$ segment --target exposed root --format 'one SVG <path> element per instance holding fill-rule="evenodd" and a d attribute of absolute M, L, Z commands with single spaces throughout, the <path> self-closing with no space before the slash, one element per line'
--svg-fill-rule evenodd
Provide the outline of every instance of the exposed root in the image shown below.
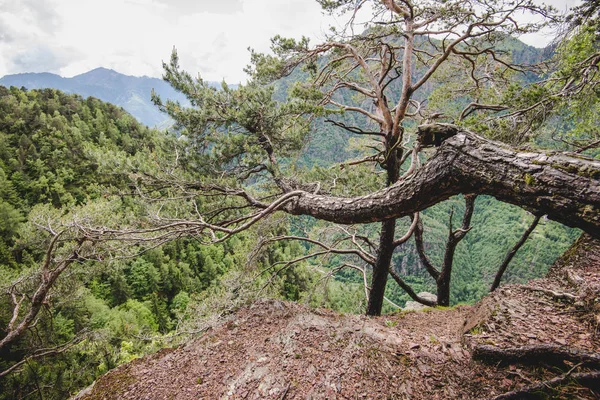
<path fill-rule="evenodd" d="M 533 364 L 562 365 L 566 361 L 579 364 L 582 366 L 595 368 L 600 366 L 600 354 L 594 353 L 589 353 L 576 349 L 549 344 L 541 344 L 510 348 L 500 348 L 495 346 L 485 345 L 478 345 L 474 347 L 473 354 L 473 359 L 480 360 L 487 363 L 493 363 L 501 361 L 510 362 L 515 362 L 527 364 Z"/>
<path fill-rule="evenodd" d="M 585 280 L 574 272 L 572 269 L 567 268 L 566 270 L 565 268 L 565 274 L 567 282 L 573 286 L 578 287 L 584 284 Z"/>
<path fill-rule="evenodd" d="M 552 290 L 544 288 L 524 285 L 519 285 L 520 288 L 543 293 L 549 296 L 555 300 L 567 300 L 573 302 L 579 299 L 578 297 L 570 293 L 564 293 L 556 292 Z"/>
<path fill-rule="evenodd" d="M 557 388 L 571 383 L 575 383 L 593 390 L 597 390 L 600 389 L 600 371 L 594 371 L 592 372 L 571 374 L 569 373 L 560 376 L 547 381 L 540 382 L 534 385 L 526 387 L 520 390 L 505 393 L 499 396 L 493 397 L 492 400 L 525 399 L 534 399 L 541 398 L 540 394 L 544 393 L 553 392 Z"/>

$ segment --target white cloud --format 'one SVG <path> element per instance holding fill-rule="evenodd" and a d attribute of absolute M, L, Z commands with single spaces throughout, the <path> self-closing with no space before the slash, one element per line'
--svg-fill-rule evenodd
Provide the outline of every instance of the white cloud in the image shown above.
<path fill-rule="evenodd" d="M 0 53 L 8 56 L 0 57 L 0 76 L 10 73 L 49 71 L 69 77 L 100 66 L 114 69 L 124 74 L 158 76 L 162 74 L 161 60 L 168 60 L 173 45 L 178 49 L 183 67 L 192 73 L 200 73 L 205 79 L 238 82 L 246 79 L 242 69 L 249 61 L 248 46 L 263 51 L 268 50 L 270 37 L 278 33 L 287 36 L 299 37 L 303 34 L 317 35 L 326 24 L 317 3 L 311 0 L 229 0 L 211 1 L 175 0 L 38 0 L 38 9 L 29 5 L 35 0 L 20 0 L 12 1 L 0 0 Z M 52 19 L 35 10 L 52 10 Z M 52 58 L 54 62 L 45 64 L 40 60 Z M 43 57 L 34 54 L 44 48 Z"/>
<path fill-rule="evenodd" d="M 554 37 L 556 32 L 550 28 L 546 28 L 539 32 L 523 35 L 519 39 L 529 45 L 536 47 L 543 47 L 550 43 Z M 579 4 L 581 2 L 578 0 L 545 0 L 544 3 L 552 6 L 560 12 L 566 14 L 569 9 Z"/>
<path fill-rule="evenodd" d="M 157 76 L 162 74 L 161 60 L 168 60 L 173 45 L 178 49 L 182 66 L 193 74 L 199 73 L 207 80 L 224 80 L 238 83 L 246 78 L 242 70 L 249 61 L 248 46 L 264 52 L 268 50 L 271 37 L 277 34 L 298 38 L 305 34 L 318 40 L 333 20 L 323 15 L 317 2 L 312 0 L 56 0 L 0 0 L 0 76 L 11 73 L 47 71 L 72 76 L 100 66 L 114 69 L 125 74 Z M 546 43 L 550 39 L 535 35 L 523 38 L 530 44 L 539 45 Z M 558 8 L 563 9 L 574 4 L 576 0 L 550 0 Z"/>

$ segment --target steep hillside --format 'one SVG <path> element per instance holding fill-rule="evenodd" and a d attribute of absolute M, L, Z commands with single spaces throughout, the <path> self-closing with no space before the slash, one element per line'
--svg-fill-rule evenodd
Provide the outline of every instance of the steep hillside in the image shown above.
<path fill-rule="evenodd" d="M 0 86 L 0 342 L 8 336 L 17 321 L 24 321 L 28 309 L 36 313 L 35 323 L 11 342 L 0 346 L 0 399 L 10 400 L 37 397 L 47 399 L 65 399 L 111 368 L 160 348 L 162 337 L 178 330 L 189 303 L 194 303 L 198 297 L 219 299 L 220 278 L 247 264 L 249 251 L 257 240 L 249 232 L 223 243 L 204 245 L 194 238 L 183 238 L 143 252 L 128 243 L 129 257 L 123 252 L 110 260 L 81 256 L 63 270 L 46 293 L 43 305 L 35 311 L 30 300 L 35 297 L 49 270 L 45 261 L 60 259 L 62 249 L 48 257 L 49 241 L 46 231 L 35 222 L 48 221 L 49 231 L 61 231 L 61 245 L 73 243 L 64 237 L 65 227 L 79 218 L 100 220 L 125 226 L 129 217 L 135 215 L 136 222 L 144 219 L 144 208 L 130 193 L 135 169 L 151 168 L 173 151 L 177 141 L 169 134 L 143 126 L 121 108 L 92 97 L 86 98 L 52 89 L 24 90 Z M 292 269 L 272 287 L 280 288 L 281 297 L 297 300 L 305 279 L 294 274 Z M 261 265 L 266 268 L 286 256 L 293 257 L 301 250 L 297 245 L 283 243 L 271 252 L 265 251 Z M 11 293 L 23 299 L 15 304 Z"/>
<path fill-rule="evenodd" d="M 165 127 L 168 123 L 168 117 L 157 109 L 150 100 L 150 94 L 153 88 L 162 98 L 177 100 L 186 103 L 186 99 L 168 84 L 160 79 L 148 77 L 136 77 L 121 74 L 113 70 L 102 68 L 97 68 L 91 71 L 69 78 L 65 78 L 58 75 L 47 73 L 25 73 L 5 76 L 0 79 L 0 85 L 8 87 L 13 86 L 31 89 L 53 88 L 68 93 L 78 94 L 85 98 L 91 96 L 122 107 L 131 114 L 140 122 L 148 126 Z"/>
<path fill-rule="evenodd" d="M 600 338 L 598 334 L 600 286 L 600 243 L 583 236 L 553 267 L 547 278 L 533 281 L 526 285 L 509 285 L 486 297 L 477 306 L 397 314 L 378 318 L 339 314 L 276 301 L 260 301 L 237 312 L 199 338 L 179 348 L 162 351 L 122 366 L 108 373 L 77 398 L 82 399 L 185 399 L 208 398 L 253 399 L 338 398 L 481 399 L 564 398 L 593 399 L 600 393 Z"/>

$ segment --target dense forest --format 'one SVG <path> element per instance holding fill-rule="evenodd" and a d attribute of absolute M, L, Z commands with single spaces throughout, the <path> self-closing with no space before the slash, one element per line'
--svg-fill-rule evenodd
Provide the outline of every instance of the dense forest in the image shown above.
<path fill-rule="evenodd" d="M 120 107 L 54 89 L 0 88 L 0 398 L 67 398 L 113 367 L 202 333 L 212 322 L 257 298 L 274 297 L 345 312 L 375 314 L 396 312 L 410 300 L 421 301 L 420 292 L 439 294 L 433 306 L 472 304 L 488 293 L 500 266 L 513 249 L 516 253 L 502 277 L 502 282 L 524 282 L 542 275 L 582 232 L 546 218 L 546 204 L 528 205 L 534 216 L 520 207 L 494 199 L 495 182 L 489 182 L 490 192 L 459 190 L 460 195 L 393 217 L 367 217 L 356 224 L 320 216 L 319 211 L 299 212 L 290 205 L 295 197 L 328 196 L 334 199 L 365 196 L 412 181 L 435 157 L 443 139 L 424 138 L 432 122 L 469 129 L 530 154 L 542 147 L 547 157 L 560 156 L 557 150 L 583 151 L 585 160 L 598 156 L 595 78 L 584 72 L 597 45 L 595 26 L 588 20 L 553 53 L 526 47 L 509 35 L 541 29 L 537 22 L 520 26 L 505 23 L 516 9 L 493 4 L 505 21 L 492 26 L 493 12 L 464 20 L 440 13 L 454 29 L 469 20 L 474 30 L 494 26 L 450 44 L 414 30 L 413 20 L 402 8 L 390 10 L 403 18 L 406 34 L 400 38 L 393 25 L 375 24 L 361 34 L 349 37 L 333 32 L 336 41 L 310 47 L 307 42 L 281 38 L 273 39 L 274 56 L 253 52 L 247 85 L 216 87 L 179 69 L 177 52 L 165 66 L 165 80 L 189 99 L 184 105 L 152 93 L 154 104 L 175 122 L 165 131 L 144 127 Z M 595 180 L 594 171 L 554 165 L 550 167 Z M 525 187 L 537 190 L 544 177 L 522 174 Z M 352 6 L 344 2 L 322 2 L 329 11 Z M 578 214 L 585 220 L 595 209 L 591 206 Z M 473 79 L 475 85 L 464 87 L 465 79 Z M 543 14 L 549 11 L 527 5 Z"/>
<path fill-rule="evenodd" d="M 211 305 L 202 317 L 209 318 L 236 304 L 219 303 L 225 295 L 219 281 L 227 274 L 244 272 L 257 235 L 248 232 L 221 244 L 203 245 L 192 238 L 173 241 L 158 247 L 135 250 L 141 255 L 106 261 L 81 261 L 59 280 L 46 300 L 35 329 L 16 343 L 2 349 L 2 370 L 27 356 L 33 356 L 23 371 L 2 379 L 2 398 L 19 398 L 30 392 L 35 385 L 48 386 L 43 392 L 52 398 L 64 398 L 114 366 L 159 348 L 170 335 L 198 329 L 186 326 L 185 320 L 193 316 L 192 327 L 198 318 L 197 311 L 207 297 Z M 123 217 L 137 207 L 124 196 L 131 192 L 130 172 L 144 163 L 153 162 L 164 151 L 170 151 L 176 140 L 174 136 L 144 127 L 122 109 L 90 97 L 84 100 L 79 95 L 68 95 L 54 89 L 32 90 L 0 87 L 1 120 L 0 125 L 2 193 L 0 207 L 1 217 L 0 267 L 3 291 L 19 285 L 17 296 L 34 287 L 39 279 L 36 275 L 45 254 L 43 235 L 35 228 L 35 218 L 85 212 L 85 208 L 109 199 L 116 203 L 114 218 Z M 305 271 L 294 269 L 270 284 L 268 293 L 297 301 L 312 278 Z M 256 264 L 262 268 L 300 253 L 302 249 L 296 244 L 283 244 L 256 255 Z M 7 327 L 11 318 L 11 297 L 2 298 L 2 326 Z M 287 225 L 283 222 L 269 229 L 282 230 Z M 251 287 L 260 284 L 247 277 Z M 195 305 L 188 310 L 191 299 Z"/>

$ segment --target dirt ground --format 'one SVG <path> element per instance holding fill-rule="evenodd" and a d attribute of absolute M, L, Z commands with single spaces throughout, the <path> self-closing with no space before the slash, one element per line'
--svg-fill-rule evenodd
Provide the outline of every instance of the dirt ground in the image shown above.
<path fill-rule="evenodd" d="M 472 307 L 463 306 L 451 309 L 432 309 L 373 318 L 312 309 L 296 304 L 264 299 L 242 309 L 200 337 L 176 349 L 167 349 L 119 367 L 103 376 L 80 398 L 89 399 L 428 399 L 488 399 L 558 377 L 589 371 L 582 365 L 568 361 L 560 366 L 536 363 L 496 361 L 488 363 L 473 359 L 473 349 L 479 345 L 507 348 L 544 344 L 598 355 L 600 347 L 600 243 L 584 237 L 555 264 L 546 278 L 531 282 L 527 285 L 509 285 L 501 288 Z M 553 390 L 547 384 L 541 397 L 514 397 L 519 398 L 550 398 L 595 399 L 599 394 L 568 381 Z"/>

